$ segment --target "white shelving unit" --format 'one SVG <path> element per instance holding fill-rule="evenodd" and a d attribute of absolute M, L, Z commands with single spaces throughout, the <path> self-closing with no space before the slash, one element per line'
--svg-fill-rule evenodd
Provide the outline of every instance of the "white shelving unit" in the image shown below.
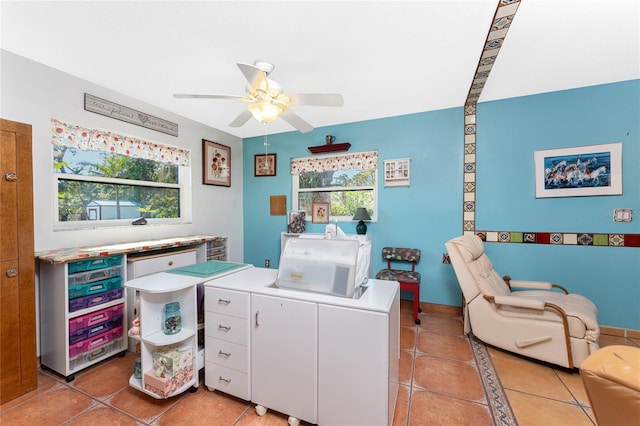
<path fill-rule="evenodd" d="M 93 258 L 74 262 L 55 264 L 44 263 L 40 265 L 40 305 L 41 365 L 64 376 L 67 382 L 74 380 L 76 372 L 116 354 L 124 355 L 127 347 L 126 336 L 126 302 L 122 283 L 126 280 L 123 255 L 116 256 Z"/>
<path fill-rule="evenodd" d="M 191 388 L 196 389 L 199 383 L 196 357 L 198 352 L 197 333 L 196 278 L 177 274 L 161 273 L 162 279 L 158 279 L 158 274 L 138 278 L 127 282 L 125 287 L 138 291 L 140 296 L 139 316 L 140 320 L 140 346 L 142 378 L 138 379 L 133 374 L 129 381 L 129 385 L 157 399 L 164 399 L 181 393 Z M 167 303 L 179 302 L 181 314 L 181 330 L 174 334 L 165 334 L 163 330 L 164 310 Z M 163 350 L 176 355 L 173 364 L 180 363 L 177 367 L 159 370 L 166 376 L 161 378 L 155 371 L 160 367 L 154 361 L 154 355 Z M 162 389 L 158 384 L 163 383 Z"/>

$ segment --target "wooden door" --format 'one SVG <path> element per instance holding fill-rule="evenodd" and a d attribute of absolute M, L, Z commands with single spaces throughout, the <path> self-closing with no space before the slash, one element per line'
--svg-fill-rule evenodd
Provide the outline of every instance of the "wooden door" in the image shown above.
<path fill-rule="evenodd" d="M 0 145 L 0 403 L 4 403 L 36 388 L 37 384 L 36 327 L 35 306 L 35 259 L 34 255 L 32 146 L 31 125 L 0 119 L 1 140 Z"/>

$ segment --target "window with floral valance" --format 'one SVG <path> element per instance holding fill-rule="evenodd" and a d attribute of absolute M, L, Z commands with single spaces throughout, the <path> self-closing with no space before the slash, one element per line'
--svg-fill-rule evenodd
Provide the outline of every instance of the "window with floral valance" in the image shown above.
<path fill-rule="evenodd" d="M 377 205 L 378 151 L 368 151 L 328 156 L 296 158 L 290 161 L 292 180 L 292 205 L 294 209 L 305 211 L 307 220 L 312 218 L 312 208 L 314 203 L 329 203 L 330 212 L 329 217 L 331 221 L 351 221 L 357 207 L 365 207 L 374 221 L 377 221 Z"/>
<path fill-rule="evenodd" d="M 51 123 L 52 162 L 53 176 L 57 189 L 54 194 L 55 204 L 55 229 L 74 229 L 87 226 L 85 221 L 91 221 L 93 226 L 116 225 L 128 225 L 134 220 L 141 217 L 156 223 L 185 222 L 191 219 L 191 189 L 189 185 L 191 155 L 190 150 L 119 134 L 108 130 L 94 129 L 52 118 Z"/>

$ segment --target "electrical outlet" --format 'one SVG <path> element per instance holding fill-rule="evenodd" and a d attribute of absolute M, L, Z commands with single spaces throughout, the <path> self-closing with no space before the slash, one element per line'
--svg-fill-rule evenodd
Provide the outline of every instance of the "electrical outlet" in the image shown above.
<path fill-rule="evenodd" d="M 264 264 L 265 268 L 269 268 L 270 266 L 270 261 L 269 259 L 265 259 L 265 260 Z"/>

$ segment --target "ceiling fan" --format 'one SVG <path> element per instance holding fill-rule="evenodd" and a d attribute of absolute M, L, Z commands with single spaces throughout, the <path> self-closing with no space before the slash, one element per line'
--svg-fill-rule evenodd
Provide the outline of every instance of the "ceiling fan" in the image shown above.
<path fill-rule="evenodd" d="M 252 116 L 257 120 L 263 123 L 270 123 L 280 117 L 299 131 L 305 133 L 314 130 L 312 126 L 288 108 L 293 105 L 320 106 L 343 106 L 343 97 L 339 94 L 296 94 L 282 93 L 282 86 L 273 80 L 268 79 L 269 74 L 273 71 L 274 67 L 272 63 L 257 60 L 253 65 L 242 63 L 237 64 L 248 82 L 245 96 L 210 94 L 174 94 L 174 98 L 217 99 L 234 99 L 250 103 L 230 124 L 231 127 L 242 127 Z"/>

